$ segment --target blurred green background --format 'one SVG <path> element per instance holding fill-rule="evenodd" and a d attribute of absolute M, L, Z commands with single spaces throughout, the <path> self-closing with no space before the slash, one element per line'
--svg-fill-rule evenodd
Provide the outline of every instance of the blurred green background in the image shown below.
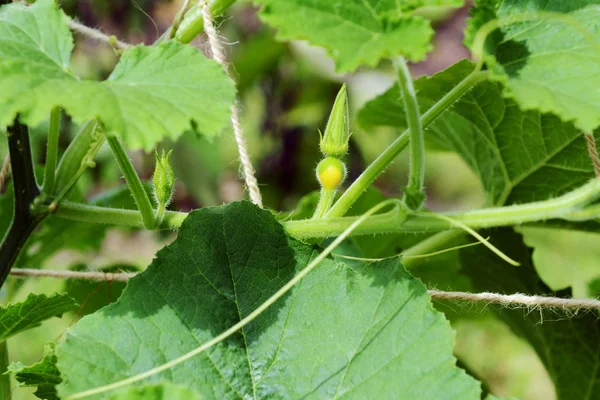
<path fill-rule="evenodd" d="M 331 105 L 342 83 L 347 82 L 352 112 L 358 110 L 364 102 L 387 89 L 394 80 L 391 64 L 383 63 L 376 69 L 361 69 L 350 75 L 337 75 L 324 52 L 303 42 L 279 43 L 274 40 L 272 30 L 261 24 L 252 5 L 240 2 L 231 8 L 221 21 L 220 33 L 230 45 L 227 49 L 238 84 L 244 127 L 266 207 L 280 211 L 292 210 L 304 195 L 319 188 L 313 171 L 321 157 L 318 149 L 319 129 L 324 129 Z M 440 305 L 450 318 L 457 333 L 456 353 L 462 366 L 475 376 L 482 379 L 494 394 L 525 399 L 554 399 L 554 389 L 542 365 L 531 348 L 483 308 L 455 303 Z M 221 137 L 210 142 L 189 131 L 176 143 L 163 143 L 162 147 L 175 149 L 172 156 L 177 183 L 173 209 L 184 210 L 221 204 L 246 197 L 237 159 L 237 152 L 231 131 L 225 131 Z M 67 13 L 82 22 L 132 43 L 153 43 L 168 27 L 184 1 L 122 0 L 62 0 L 61 4 Z M 98 245 L 91 248 L 58 251 L 35 266 L 52 269 L 140 270 L 147 266 L 156 251 L 174 237 L 173 233 L 162 234 L 114 228 L 98 230 Z M 10 360 L 30 364 L 40 360 L 45 341 L 59 340 L 65 329 L 83 316 L 116 299 L 124 285 L 116 283 L 65 282 L 49 279 L 22 280 L 14 301 L 18 301 L 30 293 L 50 293 L 67 290 L 83 305 L 79 311 L 45 323 L 40 327 L 9 339 Z M 434 210 L 464 209 L 482 206 L 483 194 L 477 179 L 456 155 L 430 150 L 427 154 L 427 206 Z M 461 43 L 468 6 L 432 16 L 436 21 L 436 49 L 426 62 L 411 66 L 414 77 L 430 75 L 469 55 Z M 77 35 L 73 63 L 76 74 L 86 79 L 105 79 L 118 61 L 113 49 L 103 44 Z M 350 182 L 399 134 L 392 129 L 364 132 L 354 123 L 350 150 L 347 160 Z M 124 183 L 109 151 L 106 147 L 97 156 L 97 168 L 87 172 L 80 185 L 81 193 L 88 199 L 108 190 L 117 190 Z M 386 196 L 398 196 L 408 174 L 406 154 L 392 164 L 375 185 Z M 452 255 L 431 259 L 431 268 L 413 272 L 427 282 L 453 281 Z M 149 180 L 154 168 L 154 154 L 132 153 L 135 166 L 142 177 Z M 34 158 L 43 165 L 45 126 L 33 131 Z M 77 128 L 63 115 L 61 149 L 65 148 Z M 33 399 L 33 389 L 19 388 L 13 391 L 13 399 Z M 207 46 L 202 34 L 192 43 L 202 50 Z M 1 142 L 0 155 L 6 154 L 6 143 Z M 462 289 L 449 285 L 438 289 Z"/>

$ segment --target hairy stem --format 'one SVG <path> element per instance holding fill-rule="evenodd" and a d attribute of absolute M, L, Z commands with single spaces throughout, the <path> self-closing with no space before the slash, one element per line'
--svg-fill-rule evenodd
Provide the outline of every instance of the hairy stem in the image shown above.
<path fill-rule="evenodd" d="M 164 218 L 165 213 L 166 209 L 166 204 L 164 203 L 159 203 L 155 216 L 155 228 L 153 229 L 159 229 L 160 226 Z"/>
<path fill-rule="evenodd" d="M 409 141 L 409 131 L 405 131 L 402 135 L 395 140 L 391 145 L 374 160 L 341 196 L 326 215 L 325 218 L 333 218 L 343 216 L 363 193 L 388 166 L 407 145 Z M 423 115 L 420 120 L 423 128 L 429 125 L 466 92 L 475 85 L 488 78 L 488 73 L 484 71 L 475 70 L 442 98 Z"/>
<path fill-rule="evenodd" d="M 51 195 L 53 193 L 55 182 L 56 170 L 58 154 L 58 145 L 60 125 L 60 107 L 56 107 L 51 110 L 48 134 L 46 160 L 42 192 L 47 195 Z"/>
<path fill-rule="evenodd" d="M 140 212 L 135 210 L 131 210 L 102 207 L 67 201 L 64 201 L 59 204 L 54 212 L 54 216 L 77 221 L 111 225 L 126 226 L 144 228 L 145 223 Z M 156 229 L 178 229 L 186 218 L 188 214 L 183 212 L 165 211 L 162 220 Z"/>
<path fill-rule="evenodd" d="M 476 210 L 463 213 L 452 213 L 440 214 L 470 228 L 476 229 L 524 224 L 554 219 L 575 220 L 592 220 L 600 218 L 600 206 L 594 205 L 584 208 L 600 197 L 600 180 L 595 180 L 558 198 L 526 204 Z M 437 232 L 456 229 L 456 225 L 430 212 L 414 212 L 407 215 L 402 207 L 396 207 L 389 211 L 368 217 L 353 231 L 352 235 L 395 233 Z M 139 212 L 135 211 L 100 207 L 64 201 L 54 213 L 59 217 L 85 222 L 144 227 L 144 222 Z M 301 239 L 325 238 L 339 236 L 360 217 L 341 217 L 326 219 L 314 219 L 282 222 L 289 235 Z M 187 217 L 187 213 L 167 211 L 158 229 L 177 229 Z"/>
<path fill-rule="evenodd" d="M 334 189 L 321 188 L 320 196 L 319 201 L 316 208 L 312 218 L 314 219 L 318 219 L 322 218 L 330 209 L 336 194 L 336 190 Z"/>
<path fill-rule="evenodd" d="M 405 190 L 404 197 L 405 204 L 411 209 L 416 210 L 421 208 L 425 198 L 424 189 L 425 163 L 425 148 L 423 130 L 418 102 L 414 88 L 412 78 L 405 59 L 401 55 L 393 61 L 398 77 L 398 82 L 401 92 L 408 124 L 408 128 L 410 135 L 410 160 L 409 183 Z"/>
<path fill-rule="evenodd" d="M 4 282 L 9 272 L 16 261 L 28 238 L 34 229 L 48 213 L 32 213 L 32 206 L 40 192 L 36 181 L 32 159 L 28 128 L 16 120 L 13 126 L 8 128 L 8 142 L 13 176 L 14 198 L 14 213 L 12 222 L 0 246 L 0 287 Z"/>
<path fill-rule="evenodd" d="M 599 218 L 600 214 L 585 213 L 584 207 L 600 197 L 600 180 L 595 180 L 579 188 L 560 197 L 543 201 L 503 207 L 482 209 L 461 213 L 447 213 L 442 215 L 470 228 L 476 229 L 503 226 L 507 226 L 552 219 L 580 220 L 584 217 L 591 219 Z M 405 216 L 399 212 L 394 215 L 393 211 L 383 214 L 375 215 L 369 218 L 354 231 L 353 235 L 367 234 L 436 231 L 440 231 L 457 228 L 451 222 L 440 218 L 429 212 L 415 212 Z M 340 217 L 316 220 L 287 221 L 284 225 L 289 234 L 299 239 L 322 238 L 337 236 L 355 221 L 357 217 Z"/>
<path fill-rule="evenodd" d="M 138 207 L 145 228 L 150 230 L 154 229 L 155 223 L 154 211 L 149 197 L 143 186 L 143 185 L 132 164 L 130 159 L 118 137 L 114 136 L 108 136 L 107 140 L 111 148 L 116 159 Z"/>
<path fill-rule="evenodd" d="M 179 26 L 183 19 L 183 18 L 189 9 L 190 5 L 190 0 L 185 0 L 182 6 L 175 16 L 170 28 L 166 33 L 168 33 L 168 38 L 172 40 L 175 36 L 175 35 L 178 30 Z"/>

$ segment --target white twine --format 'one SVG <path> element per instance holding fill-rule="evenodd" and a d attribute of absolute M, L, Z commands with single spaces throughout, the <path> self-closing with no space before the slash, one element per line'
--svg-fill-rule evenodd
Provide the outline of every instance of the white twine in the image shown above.
<path fill-rule="evenodd" d="M 3 162 L 0 172 L 0 193 L 4 192 L 5 185 L 9 178 L 11 174 L 10 165 L 10 155 L 6 155 L 6 156 Z"/>
<path fill-rule="evenodd" d="M 13 268 L 9 273 L 11 276 L 20 277 L 54 278 L 59 279 L 78 279 L 96 281 L 105 281 L 109 282 L 114 281 L 125 282 L 134 277 L 137 273 L 110 273 L 87 271 L 66 271 L 44 270 L 20 268 Z"/>
<path fill-rule="evenodd" d="M 600 300 L 594 299 L 582 299 L 562 298 L 543 296 L 529 295 L 518 293 L 508 295 L 488 292 L 478 293 L 443 291 L 431 289 L 426 291 L 432 299 L 441 300 L 446 300 L 461 301 L 473 303 L 482 302 L 488 304 L 497 304 L 506 307 L 514 306 L 516 307 L 549 308 L 570 310 L 591 309 L 600 309 Z M 14 268 L 10 271 L 10 275 L 18 277 L 30 277 L 64 279 L 82 279 L 94 281 L 105 281 L 110 282 L 114 281 L 125 282 L 137 275 L 136 273 L 111 273 L 79 271 L 60 271 Z"/>
<path fill-rule="evenodd" d="M 595 176 L 600 179 L 600 159 L 597 151 L 595 138 L 593 134 L 594 133 L 584 134 L 587 144 L 588 154 L 592 162 L 594 168 Z"/>
<path fill-rule="evenodd" d="M 89 27 L 73 20 L 69 20 L 69 28 L 74 31 L 81 34 L 89 37 L 96 40 L 104 42 L 110 45 L 114 45 L 121 49 L 126 49 L 132 46 L 132 45 L 115 38 L 107 35 L 100 31 Z"/>
<path fill-rule="evenodd" d="M 521 306 L 537 308 L 559 308 L 572 310 L 577 309 L 600 309 L 600 300 L 594 299 L 582 299 L 562 298 L 543 296 L 529 295 L 518 293 L 508 295 L 488 292 L 477 293 L 461 292 L 448 292 L 436 290 L 427 290 L 428 294 L 433 298 L 439 300 L 456 300 L 470 302 L 484 302 L 490 304 L 498 304 L 506 307 L 511 306 Z"/>
<path fill-rule="evenodd" d="M 253 167 L 240 121 L 238 108 L 235 104 L 231 106 L 231 121 L 233 128 L 245 182 L 252 202 L 262 208 L 262 199 Z M 208 37 L 211 52 L 214 60 L 216 61 L 224 68 L 225 72 L 229 74 L 229 67 L 223 47 L 213 21 L 210 11 L 208 3 L 204 3 L 202 10 L 204 22 L 204 29 Z"/>

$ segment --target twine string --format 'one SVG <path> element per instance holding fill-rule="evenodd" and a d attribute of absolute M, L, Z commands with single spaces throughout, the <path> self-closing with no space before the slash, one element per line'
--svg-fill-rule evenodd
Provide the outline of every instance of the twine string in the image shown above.
<path fill-rule="evenodd" d="M 5 186 L 11 175 L 10 162 L 10 155 L 6 155 L 1 168 L 0 171 L 0 194 L 4 192 Z"/>
<path fill-rule="evenodd" d="M 586 140 L 587 146 L 588 154 L 592 162 L 594 169 L 595 176 L 600 179 L 600 159 L 597 150 L 595 138 L 593 133 L 585 133 L 584 136 Z"/>
<path fill-rule="evenodd" d="M 455 291 L 443 291 L 432 289 L 426 290 L 431 299 L 442 300 L 449 300 L 476 303 L 496 304 L 506 307 L 551 308 L 569 310 L 600 309 L 600 300 L 594 299 L 584 299 L 562 298 L 548 296 L 530 295 L 520 293 L 508 294 L 510 295 L 490 292 L 475 293 Z M 13 276 L 23 278 L 28 277 L 43 278 L 66 279 L 82 279 L 94 281 L 121 282 L 125 282 L 137 275 L 136 273 L 109 273 L 89 271 L 62 271 L 15 268 L 9 273 Z"/>
<path fill-rule="evenodd" d="M 262 199 L 257 180 L 255 176 L 255 171 L 253 167 L 241 124 L 239 114 L 239 107 L 235 104 L 231 106 L 231 120 L 242 167 L 243 176 L 252 202 L 262 208 Z M 208 37 L 211 52 L 213 59 L 221 65 L 227 74 L 229 74 L 229 67 L 223 46 L 219 38 L 209 7 L 208 3 L 205 3 L 202 9 L 204 24 L 204 29 Z"/>
<path fill-rule="evenodd" d="M 78 33 L 88 37 L 108 44 L 113 45 L 120 49 L 126 49 L 133 46 L 130 44 L 122 41 L 113 36 L 112 37 L 96 29 L 91 28 L 74 20 L 70 20 L 68 24 L 70 29 Z"/>

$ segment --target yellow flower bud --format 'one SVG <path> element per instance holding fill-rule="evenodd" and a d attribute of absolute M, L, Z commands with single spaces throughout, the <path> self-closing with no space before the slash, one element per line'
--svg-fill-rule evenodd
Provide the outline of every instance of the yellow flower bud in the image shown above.
<path fill-rule="evenodd" d="M 345 164 L 338 159 L 331 157 L 327 157 L 320 162 L 317 167 L 317 178 L 323 188 L 333 190 L 337 188 L 345 180 L 346 174 Z"/>

